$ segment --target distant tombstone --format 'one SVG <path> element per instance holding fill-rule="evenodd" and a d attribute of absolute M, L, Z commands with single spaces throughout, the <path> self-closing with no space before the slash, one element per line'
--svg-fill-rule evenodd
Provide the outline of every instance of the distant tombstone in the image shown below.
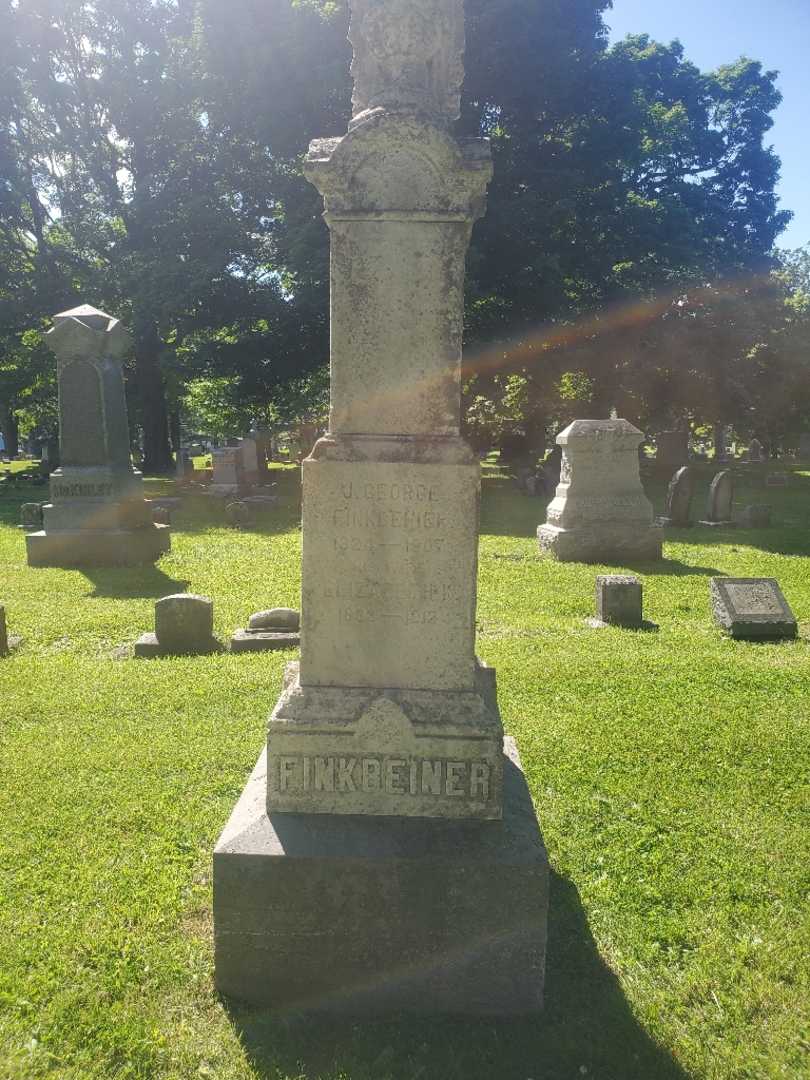
<path fill-rule="evenodd" d="M 765 484 L 768 487 L 786 487 L 788 483 L 788 477 L 786 473 L 774 473 L 766 475 Z"/>
<path fill-rule="evenodd" d="M 723 631 L 733 638 L 754 640 L 793 639 L 798 635 L 797 622 L 776 580 L 765 578 L 711 578 L 710 591 L 714 619 Z"/>
<path fill-rule="evenodd" d="M 644 626 L 642 602 L 642 585 L 638 578 L 632 575 L 599 575 L 596 579 L 596 618 L 588 621 L 595 627 L 616 626 L 638 630 Z"/>
<path fill-rule="evenodd" d="M 810 461 L 810 434 L 802 434 L 799 441 L 798 456 L 800 460 L 805 462 Z"/>
<path fill-rule="evenodd" d="M 684 430 L 660 431 L 656 436 L 656 464 L 662 467 L 675 468 L 686 464 L 688 460 L 688 432 Z"/>
<path fill-rule="evenodd" d="M 763 446 L 759 440 L 755 438 L 750 441 L 748 451 L 748 458 L 749 462 L 758 463 L 764 461 L 766 458 Z"/>
<path fill-rule="evenodd" d="M 250 506 L 245 501 L 236 501 L 226 505 L 226 520 L 231 527 L 243 529 L 248 528 L 252 522 L 252 515 Z"/>
<path fill-rule="evenodd" d="M 21 528 L 27 531 L 36 531 L 42 529 L 43 521 L 43 508 L 41 503 L 31 502 L 22 504 L 20 511 L 20 520 Z"/>
<path fill-rule="evenodd" d="M 43 506 L 43 527 L 26 535 L 27 560 L 31 566 L 62 566 L 125 565 L 152 562 L 170 548 L 170 530 L 165 526 L 153 524 L 143 492 L 142 474 L 132 468 L 122 361 L 131 339 L 118 320 L 86 304 L 54 316 L 54 326 L 45 339 L 57 358 L 57 377 L 59 392 L 59 457 L 62 464 L 50 474 L 50 501 Z"/>
<path fill-rule="evenodd" d="M 6 621 L 5 609 L 4 605 L 0 605 L 0 658 L 5 657 L 10 653 Z"/>
<path fill-rule="evenodd" d="M 642 488 L 637 449 L 644 435 L 624 419 L 605 420 L 575 420 L 556 438 L 563 454 L 560 481 L 554 498 L 547 508 L 547 522 L 538 529 L 539 549 L 562 561 L 602 562 L 628 560 L 656 561 L 662 557 L 662 529 L 653 523 L 653 509 Z"/>
<path fill-rule="evenodd" d="M 732 512 L 734 489 L 734 481 L 732 472 L 728 469 L 718 473 L 714 478 L 711 484 L 707 502 L 706 519 L 699 523 L 705 526 L 722 526 L 729 527 L 733 525 Z"/>
<path fill-rule="evenodd" d="M 237 629 L 231 639 L 231 652 L 250 652 L 267 651 L 290 647 L 297 647 L 300 643 L 300 616 L 297 610 L 284 608 L 277 608 L 256 613 L 250 616 L 247 629 Z"/>
<path fill-rule="evenodd" d="M 245 489 L 245 484 L 241 448 L 238 446 L 222 448 L 212 451 L 213 471 L 212 481 L 208 493 L 219 496 L 235 496 Z"/>
<path fill-rule="evenodd" d="M 240 441 L 240 445 L 242 456 L 242 463 L 243 481 L 246 485 L 252 486 L 258 483 L 259 463 L 259 453 L 256 439 L 250 436 L 244 438 Z"/>
<path fill-rule="evenodd" d="M 740 516 L 740 522 L 743 527 L 748 528 L 766 528 L 771 526 L 771 507 L 763 504 L 753 504 L 745 507 Z"/>
<path fill-rule="evenodd" d="M 156 524 L 169 525 L 171 524 L 171 512 L 169 508 L 164 506 L 152 506 L 152 519 Z"/>
<path fill-rule="evenodd" d="M 135 656 L 139 658 L 179 655 L 201 655 L 221 651 L 221 645 L 213 635 L 213 601 L 207 597 L 190 594 L 176 594 L 159 599 L 155 605 L 155 632 L 143 634 L 135 644 Z"/>
<path fill-rule="evenodd" d="M 690 519 L 690 509 L 694 491 L 695 481 L 694 471 L 687 466 L 682 466 L 675 474 L 670 482 L 667 492 L 664 517 L 660 520 L 660 524 L 673 527 L 689 527 L 692 523 Z"/>
<path fill-rule="evenodd" d="M 177 480 L 182 482 L 189 478 L 194 471 L 194 464 L 191 456 L 191 452 L 188 448 L 180 447 L 176 452 L 176 476 Z"/>

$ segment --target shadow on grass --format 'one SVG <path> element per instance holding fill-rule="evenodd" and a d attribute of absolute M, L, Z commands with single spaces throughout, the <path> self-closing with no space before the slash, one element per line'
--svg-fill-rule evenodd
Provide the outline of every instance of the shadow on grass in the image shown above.
<path fill-rule="evenodd" d="M 159 598 L 177 593 L 185 592 L 191 581 L 173 579 L 156 566 L 150 565 L 119 567 L 82 567 L 81 572 L 94 586 L 91 598 Z"/>
<path fill-rule="evenodd" d="M 285 1022 L 265 1011 L 226 1001 L 229 1017 L 257 1077 L 267 1080 L 289 1075 L 306 1080 L 337 1080 L 343 1076 L 358 1080 L 557 1080 L 592 1075 L 604 1080 L 688 1080 L 689 1076 L 635 1019 L 617 979 L 600 957 L 575 886 L 552 873 L 551 880 L 545 1012 L 536 1017 L 506 1021 L 441 1018 L 393 1019 L 389 1021 L 299 1018 Z"/>

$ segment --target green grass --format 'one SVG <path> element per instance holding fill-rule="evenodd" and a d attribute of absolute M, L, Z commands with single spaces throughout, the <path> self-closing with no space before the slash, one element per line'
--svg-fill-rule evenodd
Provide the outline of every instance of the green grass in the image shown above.
<path fill-rule="evenodd" d="M 275 1080 L 580 1080 L 657 1080 L 661 1078 L 794 1078 L 810 1074 L 808 1063 L 808 720 L 810 689 L 810 474 L 796 470 L 787 489 L 762 489 L 763 468 L 739 472 L 738 504 L 762 500 L 774 506 L 775 527 L 761 532 L 689 529 L 673 534 L 660 566 L 631 567 L 644 578 L 646 616 L 661 626 L 657 633 L 588 629 L 596 568 L 539 559 L 532 533 L 544 516 L 542 502 L 521 496 L 493 467 L 486 471 L 480 563 L 479 653 L 496 668 L 505 727 L 518 741 L 553 867 L 546 1011 L 539 1020 L 507 1023 L 396 1020 L 371 1024 L 284 1020 L 221 1001 L 212 988 L 210 852 L 262 745 L 265 724 L 290 653 L 137 662 L 119 658 L 119 647 L 152 626 L 154 598 L 184 588 L 214 596 L 216 629 L 224 638 L 257 608 L 298 603 L 300 535 L 290 507 L 265 515 L 256 533 L 226 530 L 223 512 L 192 498 L 175 517 L 172 552 L 156 568 L 78 572 L 26 568 L 23 534 L 14 527 L 20 502 L 42 497 L 40 488 L 0 494 L 0 600 L 24 645 L 0 666 L 0 1074 L 1 1078 L 271 1078 Z M 801 623 L 801 640 L 781 645 L 736 644 L 720 636 L 711 622 L 707 583 L 711 573 L 776 576 Z M 650 485 L 660 511 L 664 484 Z M 149 484 L 167 494 L 171 482 Z"/>

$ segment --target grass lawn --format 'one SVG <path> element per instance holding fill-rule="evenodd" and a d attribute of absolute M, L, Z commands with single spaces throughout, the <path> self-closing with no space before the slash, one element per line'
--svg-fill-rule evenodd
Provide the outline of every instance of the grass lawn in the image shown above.
<path fill-rule="evenodd" d="M 214 597 L 216 630 L 224 639 L 257 608 L 298 604 L 300 536 L 293 508 L 275 510 L 250 534 L 226 529 L 223 511 L 191 498 L 175 516 L 172 552 L 154 568 L 84 572 L 26 568 L 23 535 L 15 526 L 20 502 L 44 497 L 42 488 L 0 493 L 0 602 L 5 601 L 10 630 L 25 640 L 0 671 L 0 1078 L 271 1078 L 275 1080 L 668 1080 L 672 1078 L 796 1078 L 810 1075 L 808 815 L 810 659 L 810 474 L 795 470 L 787 489 L 763 489 L 763 468 L 738 469 L 738 503 L 769 502 L 776 522 L 770 531 L 687 529 L 670 535 L 662 565 L 627 568 L 643 576 L 646 616 L 661 626 L 657 633 L 588 629 L 596 573 L 612 569 L 540 560 L 532 534 L 544 517 L 542 501 L 522 496 L 492 468 L 485 479 L 480 560 L 479 653 L 497 668 L 504 724 L 518 742 L 553 866 L 546 1011 L 539 1019 L 508 1023 L 425 1020 L 367 1024 L 276 1018 L 220 1000 L 212 989 L 211 849 L 259 752 L 288 653 L 141 661 L 120 658 L 120 647 L 152 627 L 154 598 L 185 588 Z M 777 577 L 801 624 L 796 643 L 753 645 L 724 640 L 712 625 L 707 582 L 712 574 Z M 705 469 L 696 505 L 702 508 L 711 470 Z M 171 491 L 168 481 L 149 483 L 152 493 Z M 650 486 L 660 512 L 664 484 Z"/>

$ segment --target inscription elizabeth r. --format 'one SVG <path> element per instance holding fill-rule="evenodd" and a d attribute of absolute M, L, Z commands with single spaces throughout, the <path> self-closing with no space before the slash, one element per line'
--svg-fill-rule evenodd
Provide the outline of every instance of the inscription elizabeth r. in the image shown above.
<path fill-rule="evenodd" d="M 271 758 L 270 779 L 280 793 L 326 792 L 347 794 L 361 792 L 370 794 L 451 797 L 465 797 L 486 802 L 490 796 L 491 765 L 484 761 L 462 761 L 446 759 L 427 759 L 365 755 L 349 756 L 327 755 L 278 755 L 276 769 Z"/>

